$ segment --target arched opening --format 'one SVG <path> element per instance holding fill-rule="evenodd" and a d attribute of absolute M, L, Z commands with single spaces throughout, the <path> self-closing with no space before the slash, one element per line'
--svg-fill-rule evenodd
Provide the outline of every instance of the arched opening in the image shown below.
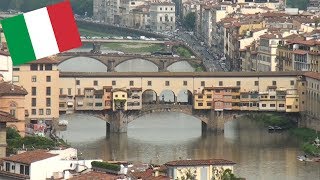
<path fill-rule="evenodd" d="M 145 104 L 156 104 L 157 100 L 157 94 L 154 90 L 148 89 L 149 90 L 145 90 L 142 94 L 142 102 L 143 106 Z"/>
<path fill-rule="evenodd" d="M 115 67 L 115 71 L 120 72 L 158 72 L 159 70 L 158 66 L 152 62 L 149 61 L 144 59 L 132 59 L 123 62 L 119 64 Z"/>
<path fill-rule="evenodd" d="M 159 102 L 162 104 L 172 104 L 176 102 L 176 97 L 173 91 L 171 90 L 164 90 L 160 93 L 159 98 Z"/>
<path fill-rule="evenodd" d="M 180 91 L 177 96 L 177 103 L 183 105 L 192 105 L 193 103 L 193 96 L 191 92 L 192 91 L 186 90 L 188 89 L 184 89 Z"/>
<path fill-rule="evenodd" d="M 176 62 L 167 67 L 167 70 L 171 72 L 193 72 L 196 70 L 186 61 L 178 61 L 180 62 Z"/>
<path fill-rule="evenodd" d="M 107 72 L 107 66 L 98 60 L 93 58 L 87 57 L 73 57 L 75 58 L 71 58 L 59 64 L 58 67 L 59 70 L 65 72 Z"/>

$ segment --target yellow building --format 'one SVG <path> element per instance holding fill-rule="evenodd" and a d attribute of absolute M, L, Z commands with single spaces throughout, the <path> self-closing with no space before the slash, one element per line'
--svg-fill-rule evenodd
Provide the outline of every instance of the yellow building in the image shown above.
<path fill-rule="evenodd" d="M 58 88 L 59 80 L 59 72 L 57 66 L 58 61 L 48 58 L 45 58 L 27 63 L 13 68 L 13 77 L 15 85 L 23 86 L 27 90 L 28 94 L 25 101 L 26 105 L 26 109 L 29 115 L 28 120 L 35 122 L 39 120 L 51 121 L 59 118 L 59 86 Z"/>
<path fill-rule="evenodd" d="M 127 110 L 127 91 L 124 89 L 116 88 L 112 90 L 113 100 L 113 109 L 114 111 L 119 110 Z"/>
<path fill-rule="evenodd" d="M 233 173 L 233 167 L 236 163 L 227 160 L 221 159 L 208 159 L 206 160 L 181 160 L 173 161 L 165 163 L 165 164 L 167 168 L 167 176 L 169 176 L 171 180 L 172 179 L 186 179 L 188 175 L 189 176 L 192 176 L 191 179 L 202 180 L 221 179 L 223 172 L 228 169 L 232 171 Z"/>
<path fill-rule="evenodd" d="M 13 117 L 13 116 L 6 112 L 0 111 L 0 158 L 6 157 L 6 149 L 7 145 L 6 140 L 6 133 L 7 123 L 11 123 L 17 122 L 17 119 Z"/>
<path fill-rule="evenodd" d="M 0 75 L 0 111 L 2 111 L 11 114 L 15 119 L 16 117 L 17 121 L 12 123 L 10 122 L 7 123 L 7 126 L 16 129 L 23 137 L 25 134 L 25 116 L 27 116 L 25 109 L 25 96 L 27 95 L 27 91 L 23 88 L 4 81 L 3 80 L 1 74 Z"/>
<path fill-rule="evenodd" d="M 299 112 L 299 95 L 297 89 L 288 89 L 286 95 L 286 112 Z"/>

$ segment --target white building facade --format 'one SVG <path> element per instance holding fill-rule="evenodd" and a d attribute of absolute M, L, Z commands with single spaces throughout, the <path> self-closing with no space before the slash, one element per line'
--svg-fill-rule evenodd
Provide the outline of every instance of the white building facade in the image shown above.
<path fill-rule="evenodd" d="M 12 82 L 12 62 L 11 57 L 8 52 L 0 51 L 0 74 L 2 74 L 4 79 L 4 81 L 8 82 L 8 81 Z"/>
<path fill-rule="evenodd" d="M 151 30 L 158 31 L 174 31 L 175 29 L 175 20 L 176 22 L 175 13 L 175 4 L 170 2 L 160 2 L 158 3 L 151 3 L 150 8 L 150 26 Z"/>

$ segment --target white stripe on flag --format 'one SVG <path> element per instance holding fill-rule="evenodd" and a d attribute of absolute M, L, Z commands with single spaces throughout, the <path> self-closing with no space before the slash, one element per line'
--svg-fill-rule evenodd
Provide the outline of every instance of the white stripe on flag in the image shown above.
<path fill-rule="evenodd" d="M 27 27 L 32 44 L 37 60 L 38 59 L 59 53 L 59 51 L 58 47 L 54 33 L 49 16 L 46 8 L 40 8 L 42 9 L 35 10 L 24 14 L 24 16 Z"/>

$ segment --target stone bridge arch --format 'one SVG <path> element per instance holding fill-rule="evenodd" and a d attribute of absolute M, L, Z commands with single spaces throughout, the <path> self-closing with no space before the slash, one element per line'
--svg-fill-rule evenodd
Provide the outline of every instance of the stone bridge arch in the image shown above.
<path fill-rule="evenodd" d="M 170 61 L 166 64 L 166 66 L 167 68 L 172 65 L 179 62 L 186 62 L 192 66 L 192 64 L 201 64 L 202 62 L 197 59 L 174 59 Z"/>
<path fill-rule="evenodd" d="M 110 68 L 110 64 L 107 62 L 99 58 L 99 56 L 84 56 L 78 55 L 80 56 L 73 56 L 61 57 L 59 60 L 58 67 L 62 64 L 75 58 L 89 58 L 90 60 L 94 60 L 104 65 L 109 73 L 110 70 L 111 72 Z"/>
<path fill-rule="evenodd" d="M 151 63 L 157 67 L 158 69 L 158 71 L 164 70 L 162 69 L 164 68 L 162 63 L 154 59 L 152 59 L 141 57 L 128 57 L 130 58 L 126 58 L 121 60 L 113 61 L 113 65 L 114 69 L 118 66 L 129 61 L 140 60 L 146 61 Z"/>

